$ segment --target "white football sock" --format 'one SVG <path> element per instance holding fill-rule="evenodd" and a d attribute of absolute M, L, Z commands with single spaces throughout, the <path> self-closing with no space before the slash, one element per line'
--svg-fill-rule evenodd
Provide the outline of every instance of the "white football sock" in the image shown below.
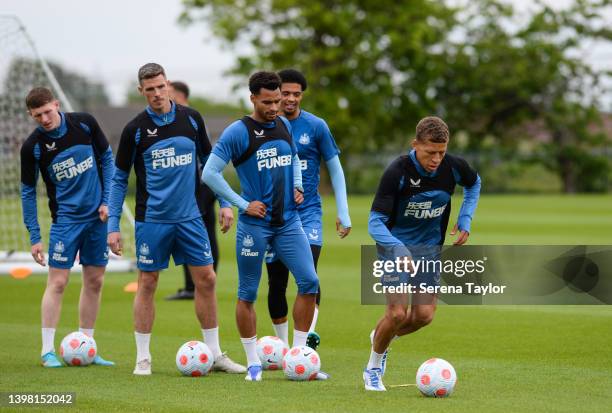
<path fill-rule="evenodd" d="M 93 337 L 94 333 L 94 329 L 79 328 L 79 332 L 81 332 L 89 336 L 89 337 Z"/>
<path fill-rule="evenodd" d="M 286 345 L 290 345 L 288 343 L 288 321 L 284 321 L 286 322 L 278 324 L 273 324 L 273 326 L 276 336 L 282 340 Z"/>
<path fill-rule="evenodd" d="M 371 352 L 369 361 L 367 367 L 368 370 L 375 368 L 381 369 L 382 367 L 382 360 L 383 354 L 376 353 L 373 349 Z"/>
<path fill-rule="evenodd" d="M 41 356 L 49 352 L 54 351 L 54 337 L 56 329 L 54 328 L 42 328 L 42 345 Z"/>
<path fill-rule="evenodd" d="M 257 354 L 256 345 L 257 338 L 258 337 L 254 336 L 249 338 L 242 338 L 241 336 L 241 341 L 243 345 L 247 358 L 247 364 L 249 367 L 255 365 L 261 365 L 261 362 Z"/>
<path fill-rule="evenodd" d="M 222 353 L 220 348 L 219 339 L 219 327 L 208 329 L 202 329 L 202 332 L 205 344 L 209 347 L 212 352 L 215 359 L 217 359 Z"/>
<path fill-rule="evenodd" d="M 311 325 L 309 329 L 309 332 L 311 332 L 315 331 L 316 325 L 318 318 L 319 309 L 318 306 L 315 306 L 313 317 Z"/>
<path fill-rule="evenodd" d="M 141 333 L 135 332 L 135 337 L 137 349 L 137 362 L 142 360 L 147 359 L 151 362 L 151 355 L 149 350 L 151 335 L 150 333 Z"/>
<path fill-rule="evenodd" d="M 302 346 L 306 346 L 307 336 L 308 338 L 308 332 L 305 332 L 294 329 L 293 341 L 293 345 L 292 347 Z"/>

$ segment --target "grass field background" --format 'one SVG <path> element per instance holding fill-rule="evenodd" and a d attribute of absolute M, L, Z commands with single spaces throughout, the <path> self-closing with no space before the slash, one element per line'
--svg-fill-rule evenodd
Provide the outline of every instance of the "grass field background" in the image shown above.
<path fill-rule="evenodd" d="M 453 363 L 459 376 L 455 394 L 447 399 L 426 399 L 413 387 L 392 388 L 386 393 L 364 392 L 361 373 L 369 354 L 369 334 L 384 308 L 360 305 L 359 278 L 360 244 L 372 244 L 367 232 L 367 217 L 371 197 L 353 197 L 349 200 L 354 229 L 348 239 L 340 240 L 334 234 L 334 198 L 325 198 L 324 245 L 319 267 L 323 296 L 318 328 L 323 340 L 319 351 L 324 369 L 333 376 L 328 382 L 295 383 L 285 380 L 281 372 L 266 372 L 262 383 L 246 383 L 241 375 L 214 374 L 198 379 L 181 377 L 174 366 L 174 353 L 188 339 L 202 339 L 191 302 L 169 302 L 162 299 L 182 285 L 182 270 L 172 267 L 161 275 L 156 302 L 157 316 L 152 337 L 153 375 L 149 377 L 132 376 L 135 354 L 132 323 L 132 294 L 122 292 L 124 284 L 135 279 L 135 274 L 108 274 L 95 335 L 101 355 L 118 363 L 114 368 L 91 367 L 48 370 L 38 366 L 40 346 L 40 301 L 47 278 L 35 275 L 23 280 L 0 276 L 0 391 L 76 392 L 76 406 L 79 410 L 102 411 L 245 411 L 491 412 L 578 411 L 611 412 L 612 404 L 612 306 L 440 306 L 431 326 L 392 344 L 385 385 L 414 383 L 417 366 L 430 357 L 441 357 Z M 482 196 L 474 221 L 470 244 L 612 244 L 612 196 L 529 196 Z M 221 236 L 221 257 L 217 287 L 222 348 L 235 360 L 245 362 L 234 319 L 237 280 L 233 232 Z M 77 306 L 81 278 L 74 274 L 67 289 L 55 343 L 78 327 Z M 258 304 L 258 336 L 274 334 L 267 314 L 265 276 L 263 275 Z M 453 217 L 457 214 L 460 198 L 455 198 Z M 296 293 L 292 285 L 290 298 Z"/>

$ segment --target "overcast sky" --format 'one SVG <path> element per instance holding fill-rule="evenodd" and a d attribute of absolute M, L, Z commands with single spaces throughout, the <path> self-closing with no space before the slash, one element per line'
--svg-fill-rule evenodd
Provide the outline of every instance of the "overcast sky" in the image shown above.
<path fill-rule="evenodd" d="M 224 101 L 233 101 L 246 98 L 249 93 L 240 91 L 239 95 L 230 91 L 233 81 L 222 73 L 232 66 L 234 56 L 231 51 L 221 49 L 219 41 L 215 41 L 202 23 L 185 28 L 176 23 L 182 8 L 180 0 L 110 0 L 91 2 L 80 0 L 1 0 L 0 5 L 0 14 L 14 14 L 22 20 L 42 55 L 47 58 L 104 83 L 113 103 L 118 104 L 122 102 L 131 83 L 135 81 L 137 69 L 146 62 L 153 61 L 163 64 L 170 80 L 185 80 L 195 93 Z M 612 49 L 596 48 L 586 57 L 598 66 L 611 68 Z M 521 9 L 531 2 L 527 0 L 513 0 Z M 554 0 L 555 4 L 567 4 L 569 0 Z"/>

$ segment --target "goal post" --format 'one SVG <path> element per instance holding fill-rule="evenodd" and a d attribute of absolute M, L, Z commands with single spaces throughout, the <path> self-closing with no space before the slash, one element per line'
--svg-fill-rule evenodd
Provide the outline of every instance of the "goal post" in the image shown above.
<path fill-rule="evenodd" d="M 25 97 L 32 88 L 42 86 L 51 89 L 60 102 L 63 111 L 71 112 L 75 110 L 46 62 L 39 53 L 25 27 L 16 16 L 0 15 L 0 274 L 5 274 L 20 266 L 33 272 L 47 272 L 47 268 L 36 264 L 29 253 L 30 249 L 29 235 L 23 223 L 20 190 L 20 148 L 25 140 L 36 126 L 25 108 Z M 126 258 L 111 257 L 108 270 L 127 271 L 133 268 L 131 261 L 135 254 L 133 235 L 134 231 L 134 218 L 124 203 L 124 215 L 122 221 L 122 233 Z M 43 244 L 47 247 L 48 238 L 51 221 L 45 187 L 40 178 L 37 187 L 37 209 Z"/>

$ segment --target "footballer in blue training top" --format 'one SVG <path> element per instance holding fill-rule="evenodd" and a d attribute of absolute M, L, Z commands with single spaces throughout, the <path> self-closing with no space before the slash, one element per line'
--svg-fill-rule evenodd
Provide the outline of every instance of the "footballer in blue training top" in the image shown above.
<path fill-rule="evenodd" d="M 240 212 L 237 228 L 236 249 L 239 277 L 238 298 L 236 314 L 238 327 L 247 358 L 248 368 L 246 381 L 261 381 L 262 367 L 256 351 L 256 318 L 253 304 L 256 299 L 266 247 L 269 243 L 295 277 L 298 289 L 294 310 L 295 319 L 294 346 L 305 345 L 315 306 L 315 297 L 318 290 L 318 281 L 308 242 L 297 211 L 297 205 L 304 201 L 300 165 L 289 122 L 278 116 L 281 101 L 280 78 L 274 72 L 256 72 L 249 80 L 250 98 L 254 108 L 252 113 L 233 123 L 224 130 L 203 171 L 203 180 L 217 193 L 238 207 Z M 230 160 L 236 168 L 242 191 L 240 195 L 234 192 L 220 174 Z"/>
<path fill-rule="evenodd" d="M 281 113 L 289 120 L 293 139 L 298 151 L 300 161 L 304 194 L 304 202 L 298 206 L 298 212 L 305 232 L 307 236 L 316 270 L 323 242 L 322 213 L 321 198 L 319 192 L 321 158 L 326 163 L 335 195 L 337 208 L 336 228 L 340 237 L 344 238 L 350 233 L 351 225 L 348 209 L 345 178 L 339 158 L 339 150 L 328 126 L 324 120 L 301 108 L 301 102 L 308 83 L 302 73 L 293 69 L 286 69 L 278 72 L 281 79 Z M 286 294 L 288 279 L 288 269 L 275 255 L 274 249 L 270 248 L 266 257 L 266 261 L 269 281 L 268 304 L 269 313 L 277 336 L 288 343 L 288 323 L 287 319 L 288 309 Z M 317 294 L 315 313 L 310 327 L 307 344 L 315 350 L 321 341 L 315 330 L 321 296 L 321 288 Z"/>
<path fill-rule="evenodd" d="M 449 137 L 448 127 L 442 119 L 431 116 L 423 119 L 417 124 L 415 138 L 412 143 L 413 150 L 393 161 L 383 174 L 371 208 L 368 226 L 369 233 L 376 242 L 381 259 L 392 260 L 397 257 L 412 257 L 419 260 L 424 251 L 427 260 L 437 256 L 440 247 L 444 242 L 451 211 L 451 197 L 457 184 L 464 187 L 464 199 L 458 215 L 458 220 L 450 234 L 454 235 L 460 231 L 454 245 L 463 245 L 469 237 L 472 218 L 478 202 L 481 184 L 479 176 L 464 159 L 446 153 Z M 412 296 L 412 304 L 408 305 L 406 294 L 391 294 L 387 296 L 387 307 L 384 315 L 370 335 L 372 347 L 369 360 L 363 375 L 366 390 L 386 391 L 382 380 L 386 366 L 388 346 L 393 339 L 412 333 L 429 324 L 435 313 L 437 298 L 435 294 L 417 293 Z M 422 271 L 410 276 L 420 278 L 429 285 L 435 285 L 439 280 L 440 273 Z"/>
<path fill-rule="evenodd" d="M 199 177 L 200 166 L 205 163 L 211 149 L 203 119 L 197 111 L 177 104 L 169 99 L 169 83 L 162 67 L 154 62 L 141 67 L 138 73 L 139 91 L 147 100 L 149 106 L 124 127 L 116 158 L 116 169 L 111 190 L 109 209 L 108 243 L 114 253 L 122 253 L 119 222 L 130 172 L 133 166 L 136 174 L 136 250 L 139 279 L 134 305 L 135 331 L 137 354 L 134 375 L 151 375 L 150 336 L 154 318 L 153 299 L 160 271 L 168 267 L 171 254 L 176 264 L 189 264 L 195 287 L 195 308 L 205 342 L 211 350 L 215 359 L 213 369 L 239 374 L 247 369 L 230 360 L 220 349 L 216 314 L 215 275 L 209 240 L 197 201 L 200 190 Z M 228 203 L 222 206 L 222 213 L 233 215 Z"/>
<path fill-rule="evenodd" d="M 88 113 L 65 113 L 59 111 L 59 103 L 48 88 L 39 87 L 31 90 L 26 98 L 26 105 L 31 116 L 39 125 L 24 143 L 21 149 L 21 191 L 24 221 L 30 234 L 31 252 L 37 263 L 45 265 L 39 225 L 37 217 L 36 184 L 40 173 L 46 187 L 52 219 L 49 242 L 49 271 L 48 280 L 42 302 L 42 364 L 46 367 L 62 367 L 54 349 L 54 338 L 56 326 L 59 320 L 64 289 L 77 254 L 83 267 L 83 283 L 79 308 L 80 331 L 93 337 L 95 321 L 97 317 L 105 268 L 108 261 L 108 250 L 105 239 L 110 183 L 113 173 L 112 152 L 107 140 L 95 119 Z M 97 355 L 92 363 L 102 365 L 114 365 Z"/>

